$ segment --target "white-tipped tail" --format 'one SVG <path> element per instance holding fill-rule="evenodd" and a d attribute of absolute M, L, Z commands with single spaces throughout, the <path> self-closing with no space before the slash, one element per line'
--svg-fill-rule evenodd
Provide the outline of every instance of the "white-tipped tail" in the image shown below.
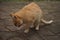
<path fill-rule="evenodd" d="M 53 21 L 54 20 L 46 21 L 43 19 L 41 19 L 42 22 L 46 24 L 51 24 Z"/>

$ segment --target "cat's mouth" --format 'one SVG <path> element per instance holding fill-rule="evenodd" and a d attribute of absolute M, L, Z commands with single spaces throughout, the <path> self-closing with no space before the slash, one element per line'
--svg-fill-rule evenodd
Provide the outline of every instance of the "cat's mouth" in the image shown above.
<path fill-rule="evenodd" d="M 19 24 L 18 27 L 22 26 L 24 24 Z"/>
<path fill-rule="evenodd" d="M 21 24 L 17 23 L 13 24 L 18 27 L 22 26 L 23 24 L 24 23 Z"/>

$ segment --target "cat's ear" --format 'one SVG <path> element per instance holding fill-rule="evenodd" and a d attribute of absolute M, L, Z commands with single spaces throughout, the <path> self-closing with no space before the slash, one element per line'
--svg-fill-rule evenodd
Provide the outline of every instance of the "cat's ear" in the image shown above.
<path fill-rule="evenodd" d="M 13 14 L 10 14 L 11 17 L 15 19 L 18 17 Z"/>
<path fill-rule="evenodd" d="M 14 14 L 11 13 L 10 16 L 12 17 Z"/>

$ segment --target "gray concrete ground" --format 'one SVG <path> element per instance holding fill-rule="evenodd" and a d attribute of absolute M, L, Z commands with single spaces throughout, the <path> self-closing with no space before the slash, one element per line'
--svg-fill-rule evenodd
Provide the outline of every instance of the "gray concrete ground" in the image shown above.
<path fill-rule="evenodd" d="M 8 15 L 13 12 L 13 13 L 24 7 L 25 5 L 29 3 L 30 2 L 2 2 L 4 3 L 0 3 L 0 40 L 60 40 L 60 2 L 36 2 L 41 8 L 43 11 L 45 15 L 46 20 L 50 20 L 53 19 L 54 21 L 51 25 L 41 26 L 39 31 L 36 31 L 33 29 L 32 28 L 28 34 L 24 34 L 24 33 L 20 31 L 15 31 L 17 30 L 15 26 L 13 24 L 10 16 Z M 6 27 L 12 30 L 15 30 L 11 32 L 10 30 L 9 32 L 7 28 L 6 30 Z"/>

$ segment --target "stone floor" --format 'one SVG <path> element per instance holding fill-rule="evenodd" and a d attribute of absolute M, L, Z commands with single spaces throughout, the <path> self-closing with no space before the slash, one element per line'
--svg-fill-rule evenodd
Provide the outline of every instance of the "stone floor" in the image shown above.
<path fill-rule="evenodd" d="M 19 30 L 18 32 L 16 28 L 13 24 L 11 18 L 9 15 L 11 13 L 13 13 L 17 11 L 22 8 L 29 3 L 31 2 L 4 2 L 0 3 L 0 40 L 60 40 L 60 2 L 52 2 L 54 1 L 50 2 L 45 2 L 47 1 L 43 2 L 36 2 L 41 8 L 43 11 L 45 15 L 46 20 L 50 20 L 53 19 L 54 21 L 51 25 L 41 26 L 39 31 L 35 31 L 34 29 L 31 29 L 29 33 L 27 34 L 24 33 Z M 8 31 L 7 27 L 8 28 L 12 30 L 15 30 L 13 31 Z"/>

